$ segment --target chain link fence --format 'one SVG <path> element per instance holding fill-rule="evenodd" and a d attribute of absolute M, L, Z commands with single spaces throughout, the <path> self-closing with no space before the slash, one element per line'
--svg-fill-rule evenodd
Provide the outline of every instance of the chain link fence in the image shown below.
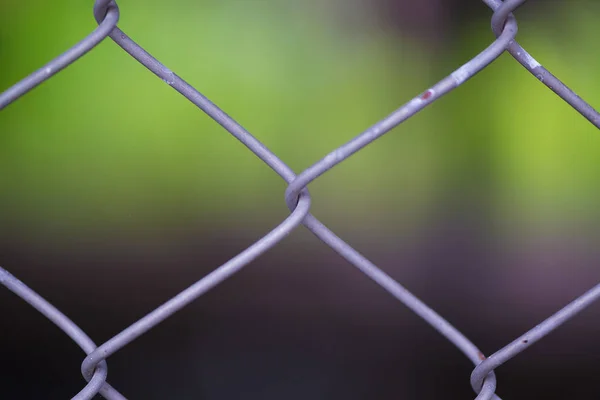
<path fill-rule="evenodd" d="M 478 399 L 497 399 L 495 369 L 522 352 L 594 302 L 600 295 L 600 284 L 595 286 L 547 319 L 491 355 L 486 356 L 463 334 L 450 323 L 335 234 L 310 213 L 311 199 L 307 186 L 319 177 L 398 125 L 480 72 L 506 51 L 535 77 L 564 100 L 595 126 L 600 128 L 600 114 L 553 75 L 516 42 L 517 23 L 513 13 L 526 0 L 482 0 L 493 12 L 491 24 L 496 38 L 487 48 L 449 75 L 347 143 L 335 149 L 315 164 L 298 174 L 293 171 L 279 158 L 222 110 L 138 45 L 118 27 L 119 10 L 115 1 L 95 0 L 94 15 L 99 25 L 92 33 L 67 51 L 32 74 L 0 94 L 0 109 L 4 108 L 90 51 L 108 36 L 135 59 L 211 117 L 277 173 L 288 185 L 284 198 L 291 214 L 275 228 L 245 250 L 104 343 L 98 346 L 89 336 L 59 310 L 3 268 L 0 268 L 0 283 L 27 302 L 63 330 L 87 355 L 81 366 L 81 371 L 88 384 L 73 399 L 91 399 L 98 393 L 108 400 L 126 399 L 121 393 L 107 382 L 107 359 L 124 347 L 190 303 L 234 274 L 277 244 L 302 224 L 326 244 L 428 323 L 463 353 L 475 366 L 470 378 L 471 385 Z"/>

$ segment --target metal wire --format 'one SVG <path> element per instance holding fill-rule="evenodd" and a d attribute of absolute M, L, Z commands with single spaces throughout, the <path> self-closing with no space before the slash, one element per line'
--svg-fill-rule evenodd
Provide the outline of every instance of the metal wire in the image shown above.
<path fill-rule="evenodd" d="M 508 45 L 507 51 L 524 67 L 532 74 L 598 128 L 600 128 L 600 114 L 539 63 L 522 47 L 515 40 Z M 497 37 L 502 31 L 502 25 L 505 18 L 521 4 L 525 2 L 517 0 L 513 1 L 509 0 L 504 1 L 504 3 L 499 0 L 483 0 L 483 2 L 496 11 L 492 17 L 492 29 Z"/>
<path fill-rule="evenodd" d="M 62 330 L 87 354 L 93 352 L 97 347 L 93 341 L 72 321 L 52 305 L 31 289 L 3 268 L 0 266 L 0 283 L 27 302 L 54 323 Z M 107 383 L 105 381 L 107 374 L 107 366 L 105 360 L 97 365 L 98 366 L 88 384 L 79 393 L 80 398 L 92 398 L 98 391 L 107 399 L 115 400 L 126 399 L 120 394 Z"/>
<path fill-rule="evenodd" d="M 279 158 L 226 113 L 147 52 L 116 26 L 120 12 L 114 0 L 96 0 L 93 11 L 99 27 L 88 36 L 63 54 L 0 94 L 0 109 L 4 108 L 35 87 L 83 56 L 107 36 L 134 58 L 203 111 L 241 142 L 288 183 L 284 197 L 291 214 L 276 227 L 245 250 L 98 347 L 74 322 L 4 269 L 0 267 L 0 283 L 34 307 L 64 331 L 87 355 L 81 366 L 81 372 L 88 384 L 72 398 L 78 400 L 90 399 L 99 393 L 106 399 L 117 400 L 126 398 L 106 382 L 107 370 L 106 359 L 232 275 L 276 245 L 302 223 L 317 237 L 437 330 L 475 364 L 471 377 L 471 384 L 479 400 L 497 399 L 494 369 L 521 352 L 587 307 L 600 297 L 600 284 L 589 291 L 528 332 L 487 358 L 469 339 L 441 316 L 331 231 L 309 212 L 311 200 L 307 187 L 311 182 L 457 87 L 488 66 L 505 51 L 509 52 L 518 62 L 599 129 L 600 114 L 542 66 L 514 40 L 517 33 L 517 23 L 512 13 L 526 0 L 482 0 L 494 12 L 492 16 L 492 30 L 497 38 L 489 46 L 458 69 L 347 143 L 339 147 L 305 170 L 297 175 Z"/>
<path fill-rule="evenodd" d="M 38 70 L 17 83 L 4 92 L 0 94 L 0 110 L 1 110 L 17 99 L 43 82 L 56 74 L 83 56 L 108 36 L 111 31 L 116 27 L 119 17 L 119 9 L 113 1 L 109 10 L 107 9 L 106 17 L 93 32 L 74 46 Z"/>

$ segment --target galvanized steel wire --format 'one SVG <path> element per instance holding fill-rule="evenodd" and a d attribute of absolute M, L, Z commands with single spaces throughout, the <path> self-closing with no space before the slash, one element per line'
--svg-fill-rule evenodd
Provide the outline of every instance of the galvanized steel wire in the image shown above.
<path fill-rule="evenodd" d="M 291 213 L 285 220 L 245 250 L 104 343 L 98 346 L 70 319 L 7 271 L 0 267 L 0 283 L 27 302 L 63 330 L 87 355 L 81 364 L 81 372 L 88 384 L 72 398 L 78 400 L 90 399 L 99 393 L 106 399 L 117 400 L 126 398 L 106 382 L 108 372 L 106 359 L 241 269 L 276 245 L 301 224 L 326 244 L 428 323 L 468 357 L 475 366 L 471 376 L 471 384 L 478 400 L 497 399 L 495 369 L 517 355 L 600 298 L 600 284 L 596 286 L 526 333 L 495 353 L 487 357 L 461 332 L 418 298 L 330 230 L 310 213 L 311 200 L 307 185 L 444 95 L 461 85 L 485 68 L 506 51 L 533 75 L 570 105 L 595 126 L 600 128 L 600 114 L 546 69 L 515 41 L 517 23 L 513 13 L 526 0 L 482 0 L 492 11 L 492 30 L 496 38 L 487 48 L 445 78 L 423 92 L 371 127 L 297 175 L 286 164 L 226 113 L 147 52 L 116 26 L 119 19 L 119 8 L 114 0 L 96 0 L 93 11 L 98 27 L 88 36 L 58 57 L 0 94 L 0 109 L 4 108 L 87 53 L 108 36 L 134 58 L 212 118 L 256 155 L 288 183 L 284 199 Z"/>

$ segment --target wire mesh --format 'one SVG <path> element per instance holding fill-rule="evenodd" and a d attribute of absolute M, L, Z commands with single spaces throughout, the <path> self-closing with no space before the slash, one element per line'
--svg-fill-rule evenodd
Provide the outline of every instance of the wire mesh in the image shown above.
<path fill-rule="evenodd" d="M 108 36 L 135 59 L 211 117 L 286 181 L 285 201 L 291 213 L 285 220 L 245 250 L 110 339 L 98 346 L 72 321 L 46 300 L 4 269 L 0 267 L 0 283 L 27 302 L 64 331 L 87 355 L 81 366 L 81 372 L 88 384 L 72 398 L 79 400 L 90 399 L 99 393 L 106 399 L 124 399 L 126 398 L 106 382 L 108 358 L 139 337 L 237 272 L 277 244 L 302 224 L 324 243 L 357 268 L 428 323 L 461 351 L 475 366 L 471 376 L 471 385 L 479 400 L 497 399 L 495 369 L 522 352 L 594 302 L 600 295 L 600 284 L 595 286 L 547 319 L 493 354 L 486 356 L 463 334 L 450 323 L 330 230 L 310 213 L 311 199 L 307 186 L 329 170 L 457 87 L 464 84 L 506 51 L 535 77 L 564 100 L 595 126 L 600 128 L 600 114 L 546 69 L 515 41 L 517 23 L 513 13 L 526 0 L 482 0 L 493 12 L 491 24 L 496 38 L 487 48 L 450 74 L 347 143 L 339 147 L 299 174 L 294 173 L 286 164 L 226 113 L 147 52 L 117 27 L 119 11 L 116 1 L 96 0 L 93 11 L 98 27 L 89 35 L 67 51 L 38 70 L 0 94 L 0 110 L 6 107 L 83 56 Z"/>

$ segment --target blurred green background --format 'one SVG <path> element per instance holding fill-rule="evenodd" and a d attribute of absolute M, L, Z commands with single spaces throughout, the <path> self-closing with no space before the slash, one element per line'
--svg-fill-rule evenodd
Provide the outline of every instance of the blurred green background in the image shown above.
<path fill-rule="evenodd" d="M 107 39 L 78 61 L 0 112 L 0 263 L 50 298 L 99 340 L 106 339 L 252 243 L 286 217 L 283 180 L 215 122 Z M 597 260 L 600 136 L 595 128 L 505 53 L 484 71 L 312 183 L 312 213 L 437 309 L 493 351 L 527 329 L 591 286 Z M 443 1 L 307 1 L 121 0 L 119 27 L 160 61 L 228 113 L 298 173 L 448 75 L 491 43 L 490 10 L 479 2 Z M 380 343 L 393 343 L 400 334 L 440 341 L 429 350 L 457 360 L 461 356 L 407 310 L 403 316 L 420 328 L 386 325 L 401 306 L 350 273 L 344 262 L 321 253 L 324 247 L 301 230 L 259 264 L 279 267 L 242 278 L 193 309 L 208 320 L 214 310 L 257 318 L 270 306 L 280 322 L 300 319 L 320 333 L 333 314 L 349 335 L 361 320 Z M 517 11 L 518 40 L 534 57 L 594 107 L 600 105 L 600 54 L 596 54 L 598 2 L 581 0 L 569 2 L 530 2 Z M 0 1 L 0 92 L 72 46 L 95 28 L 91 1 Z M 32 333 L 34 311 L 7 301 L 3 307 L 24 325 L 6 333 L 6 341 Z M 116 378 L 136 398 L 171 398 L 172 391 L 134 392 L 142 386 L 117 359 Z M 65 375 L 76 379 L 55 392 L 58 399 L 76 392 L 79 354 L 75 349 Z M 364 393 L 350 388 L 345 398 L 371 398 L 374 387 L 413 387 L 411 383 L 374 380 Z M 460 385 L 449 378 L 444 390 L 469 395 L 467 363 L 461 365 Z M 539 360 L 524 366 L 546 380 L 551 374 Z M 409 347 L 397 351 L 402 362 L 424 358 Z M 438 391 L 422 388 L 405 395 L 439 399 Z M 154 370 L 159 376 L 165 365 L 177 365 L 165 354 Z M 190 398 L 184 386 L 194 379 L 182 377 L 179 398 Z M 90 309 L 114 321 L 99 325 Z M 428 381 L 431 365 L 413 373 Z M 449 377 L 455 368 L 450 361 L 439 369 Z M 543 398 L 566 398 L 555 387 Z M 568 368 L 563 362 L 553 373 L 566 377 Z M 514 378 L 512 391 L 522 395 L 524 387 Z M 261 399 L 281 398 L 281 392 L 257 395 Z M 181 330 L 182 354 L 190 354 Z M 241 398 L 216 391 L 216 398 Z M 339 262 L 341 271 L 323 272 Z M 309 277 L 324 280 L 317 289 Z M 496 327 L 493 336 L 480 323 Z M 223 360 L 224 353 L 215 351 L 214 360 Z M 137 281 L 140 272 L 151 285 Z M 278 340 L 291 343 L 285 331 Z M 380 358 L 394 353 L 382 348 Z"/>
<path fill-rule="evenodd" d="M 55 239 L 54 228 L 100 232 L 130 227 L 205 223 L 207 216 L 227 218 L 276 212 L 280 218 L 287 212 L 282 201 L 284 183 L 218 125 L 107 39 L 88 55 L 2 112 L 0 119 L 1 218 L 6 226 Z M 227 1 L 121 3 L 120 27 L 156 57 L 224 109 L 296 171 L 301 171 L 397 108 L 482 50 L 493 38 L 485 19 L 463 24 L 455 38 L 434 51 L 432 43 L 382 29 L 367 16 L 369 7 L 354 12 L 360 17 L 342 19 L 345 4 L 309 2 L 301 3 L 271 0 L 261 2 Z M 449 197 L 484 199 L 495 215 L 525 223 L 556 223 L 597 217 L 595 202 L 600 186 L 595 162 L 600 152 L 600 139 L 595 129 L 505 54 L 484 72 L 312 184 L 315 214 L 326 213 L 328 218 L 385 224 L 421 224 L 434 208 L 447 208 Z M 65 1 L 57 2 L 3 2 L 0 27 L 2 67 L 0 86 L 6 88 L 69 47 L 94 28 L 89 2 Z M 519 38 L 530 52 L 592 105 L 598 103 L 597 56 L 591 50 L 596 36 L 595 3 L 577 5 L 555 4 L 563 29 L 558 31 L 546 14 L 533 14 L 533 4 L 523 8 Z"/>

